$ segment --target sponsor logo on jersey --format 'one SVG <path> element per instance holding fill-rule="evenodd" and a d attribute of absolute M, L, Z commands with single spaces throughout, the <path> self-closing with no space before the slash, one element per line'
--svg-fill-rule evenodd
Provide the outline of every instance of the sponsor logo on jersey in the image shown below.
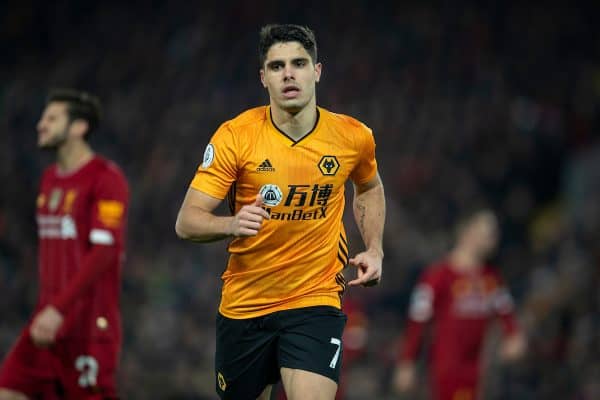
<path fill-rule="evenodd" d="M 275 206 L 279 205 L 283 198 L 283 194 L 281 190 L 277 185 L 273 184 L 267 184 L 262 186 L 259 192 L 263 199 L 264 204 L 268 206 Z"/>
<path fill-rule="evenodd" d="M 317 205 L 326 206 L 333 190 L 333 184 L 327 184 L 321 185 L 316 184 L 312 185 L 288 185 L 288 194 L 284 206 L 291 206 L 302 207 L 306 205 L 311 206 Z"/>
<path fill-rule="evenodd" d="M 270 207 L 275 207 L 281 203 L 284 197 L 282 192 L 277 185 L 269 184 L 262 187 L 260 191 L 266 205 L 265 210 L 269 213 L 271 220 L 289 220 L 293 221 L 306 220 L 315 220 L 327 218 L 328 202 L 333 190 L 333 184 L 315 185 L 288 185 L 287 195 L 283 204 L 288 210 L 279 210 L 275 211 Z"/>
<path fill-rule="evenodd" d="M 40 238 L 59 239 L 73 239 L 77 238 L 77 228 L 75 222 L 71 216 L 67 215 L 62 216 L 54 215 L 45 215 L 41 214 L 37 216 L 38 230 L 38 235 Z"/>
<path fill-rule="evenodd" d="M 265 159 L 256 169 L 257 172 L 275 172 L 275 168 L 272 165 L 269 159 Z"/>
<path fill-rule="evenodd" d="M 307 211 L 300 209 L 295 209 L 290 212 L 276 212 L 269 208 L 266 208 L 266 210 L 269 214 L 271 220 L 289 220 L 293 221 L 308 220 L 315 220 L 322 219 L 327 217 L 327 207 L 320 207 L 311 211 Z"/>
<path fill-rule="evenodd" d="M 490 316 L 495 312 L 509 312 L 512 308 L 512 299 L 508 291 L 498 285 L 494 278 L 482 278 L 478 279 L 458 279 L 454 281 L 451 288 L 451 292 L 453 296 L 453 310 L 455 315 L 466 318 L 486 318 Z"/>
<path fill-rule="evenodd" d="M 339 170 L 340 164 L 336 157 L 332 155 L 326 155 L 321 158 L 318 164 L 319 169 L 324 176 L 332 176 L 336 175 L 337 171 Z"/>
<path fill-rule="evenodd" d="M 206 147 L 204 153 L 203 157 L 203 161 L 201 165 L 202 168 L 205 169 L 209 168 L 212 164 L 214 160 L 215 154 L 215 150 L 213 145 L 209 143 Z"/>

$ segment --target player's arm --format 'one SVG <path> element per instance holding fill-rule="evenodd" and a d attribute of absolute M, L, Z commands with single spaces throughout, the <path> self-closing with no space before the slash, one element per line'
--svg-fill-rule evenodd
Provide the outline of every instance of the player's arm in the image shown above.
<path fill-rule="evenodd" d="M 408 319 L 403 342 L 398 353 L 397 362 L 393 380 L 394 389 L 398 392 L 404 392 L 412 390 L 416 383 L 416 361 L 423 343 L 425 333 L 428 325 L 434 316 L 436 304 L 440 296 L 436 296 L 436 290 L 439 291 L 439 276 L 434 273 L 426 273 L 421 279 L 420 283 L 414 289 L 411 297 L 408 315 Z"/>
<path fill-rule="evenodd" d="M 496 312 L 501 321 L 504 335 L 500 351 L 500 357 L 505 361 L 513 361 L 522 357 L 526 350 L 527 344 L 526 335 L 519 326 L 514 311 L 514 302 L 508 290 L 505 286 L 501 286 L 497 290 L 494 296 L 493 305 Z"/>
<path fill-rule="evenodd" d="M 402 393 L 410 391 L 415 387 L 417 380 L 417 373 L 416 360 L 420 350 L 427 324 L 427 322 L 417 321 L 412 318 L 408 320 L 405 332 L 404 341 L 398 356 L 396 366 L 393 377 L 393 384 L 395 391 Z"/>
<path fill-rule="evenodd" d="M 67 287 L 36 315 L 32 323 L 30 330 L 31 337 L 36 345 L 43 347 L 50 345 L 54 342 L 72 303 L 84 293 L 103 273 L 108 268 L 118 262 L 119 253 L 115 246 L 103 245 L 93 245 L 86 254 L 78 272 L 70 282 Z"/>
<path fill-rule="evenodd" d="M 175 231 L 180 238 L 187 240 L 199 242 L 208 242 L 220 240 L 229 237 L 236 237 L 253 236 L 257 234 L 264 220 L 269 218 L 268 213 L 260 207 L 263 199 L 258 195 L 255 201 L 240 208 L 235 216 L 216 216 L 214 211 L 229 191 L 232 185 L 238 177 L 240 149 L 237 137 L 228 123 L 224 123 L 213 136 L 205 151 L 202 164 L 199 166 L 181 205 L 175 225 Z"/>
<path fill-rule="evenodd" d="M 262 207 L 262 199 L 259 194 L 253 204 L 243 206 L 235 216 L 217 216 L 213 212 L 222 201 L 193 188 L 189 188 L 185 196 L 177 217 L 175 228 L 177 235 L 182 239 L 199 242 L 209 242 L 223 239 L 229 237 L 255 236 L 259 231 L 264 219 L 270 219 L 268 214 Z"/>
<path fill-rule="evenodd" d="M 505 336 L 502 343 L 501 351 L 500 355 L 503 361 L 511 362 L 519 359 L 523 356 L 526 351 L 527 347 L 527 339 L 523 331 L 519 330 Z"/>
<path fill-rule="evenodd" d="M 397 361 L 393 377 L 393 385 L 396 392 L 406 392 L 412 390 L 416 383 L 416 358 L 417 350 L 420 346 L 421 338 L 425 329 L 425 324 L 412 321 L 408 322 L 405 334 L 405 343 L 400 356 Z"/>
<path fill-rule="evenodd" d="M 354 193 L 353 210 L 355 219 L 365 245 L 366 250 L 358 254 L 353 258 L 349 260 L 350 264 L 355 265 L 358 269 L 358 278 L 348 283 L 351 285 L 370 285 L 378 283 L 381 278 L 382 272 L 383 249 L 382 244 L 385 216 L 385 204 L 384 189 L 379 175 L 377 172 L 372 179 L 364 183 L 354 183 Z"/>

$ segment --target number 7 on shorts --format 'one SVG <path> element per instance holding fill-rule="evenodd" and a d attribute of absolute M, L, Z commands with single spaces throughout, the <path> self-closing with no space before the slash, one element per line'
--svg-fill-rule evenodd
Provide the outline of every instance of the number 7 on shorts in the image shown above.
<path fill-rule="evenodd" d="M 338 362 L 341 348 L 341 339 L 331 337 L 330 343 L 336 345 L 337 349 L 329 365 L 331 369 L 335 369 L 337 362 Z"/>

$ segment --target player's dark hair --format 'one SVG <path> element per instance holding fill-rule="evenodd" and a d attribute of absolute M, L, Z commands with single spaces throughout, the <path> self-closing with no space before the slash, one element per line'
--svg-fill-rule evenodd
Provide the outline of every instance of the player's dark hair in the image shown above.
<path fill-rule="evenodd" d="M 95 96 L 87 92 L 66 88 L 52 90 L 49 94 L 46 100 L 46 105 L 55 102 L 63 102 L 67 104 L 67 112 L 70 122 L 79 119 L 85 120 L 88 124 L 88 130 L 86 133 L 86 137 L 97 128 L 100 122 L 102 112 L 100 100 Z"/>
<path fill-rule="evenodd" d="M 264 65 L 267 53 L 272 46 L 277 43 L 295 42 L 299 42 L 309 54 L 312 60 L 313 64 L 317 62 L 317 45 L 314 32 L 309 27 L 291 24 L 272 24 L 262 27 L 260 32 L 259 49 L 259 59 L 261 67 Z"/>

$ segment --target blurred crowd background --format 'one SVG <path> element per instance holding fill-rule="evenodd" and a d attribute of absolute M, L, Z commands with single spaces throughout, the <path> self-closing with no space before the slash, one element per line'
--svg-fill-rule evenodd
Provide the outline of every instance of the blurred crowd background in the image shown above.
<path fill-rule="evenodd" d="M 54 158 L 37 150 L 35 126 L 50 87 L 77 87 L 98 94 L 104 102 L 105 121 L 90 140 L 97 151 L 119 162 L 131 182 L 132 198 L 122 300 L 125 334 L 120 380 L 124 399 L 215 399 L 213 371 L 214 325 L 225 258 L 225 243 L 198 245 L 179 241 L 174 234 L 175 215 L 208 141 L 220 123 L 253 106 L 269 102 L 259 82 L 257 44 L 259 27 L 266 23 L 287 22 L 307 24 L 316 31 L 324 73 L 318 89 L 319 105 L 361 119 L 374 130 L 381 176 L 386 188 L 388 209 L 383 284 L 375 289 L 351 289 L 347 295 L 351 324 L 344 367 L 345 399 L 391 399 L 390 374 L 403 331 L 409 294 L 423 267 L 442 256 L 452 243 L 452 228 L 458 213 L 473 204 L 487 202 L 498 213 L 504 235 L 495 259 L 517 302 L 519 318 L 530 340 L 527 357 L 509 366 L 498 361 L 492 333 L 486 353 L 485 399 L 599 399 L 600 395 L 600 31 L 597 23 L 600 7 L 592 2 L 539 4 L 518 1 L 446 2 L 351 1 L 257 2 L 202 1 L 98 2 L 10 0 L 0 3 L 0 341 L 0 357 L 7 351 L 26 321 L 36 301 L 37 276 L 34 204 L 41 171 Z M 354 253 L 360 250 L 360 239 L 348 212 L 347 225 Z M 424 392 L 409 398 L 426 399 Z"/>

